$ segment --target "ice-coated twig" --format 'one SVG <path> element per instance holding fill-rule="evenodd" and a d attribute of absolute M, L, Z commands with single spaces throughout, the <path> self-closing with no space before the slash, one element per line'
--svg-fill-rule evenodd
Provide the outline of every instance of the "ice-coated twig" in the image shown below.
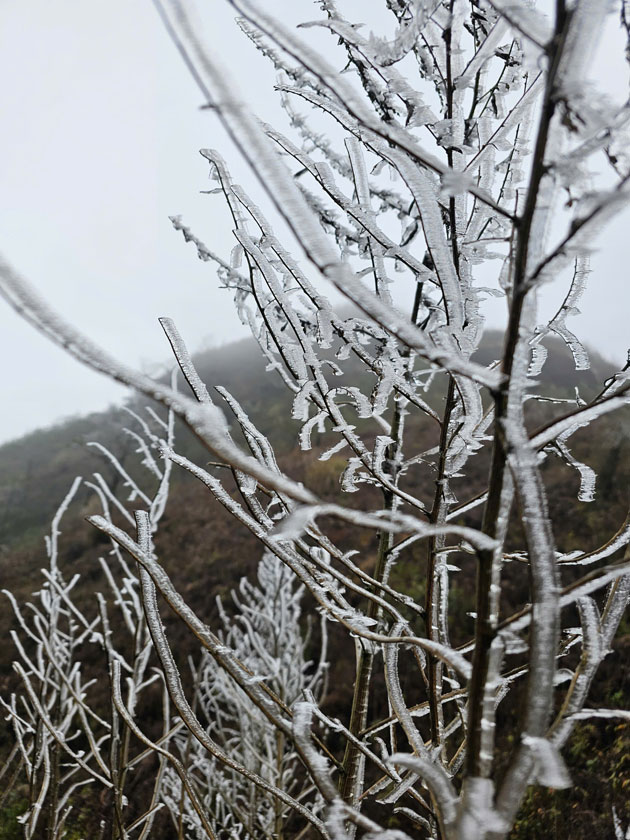
<path fill-rule="evenodd" d="M 558 563 L 569 565 L 589 565 L 609 556 L 630 543 L 630 512 L 624 523 L 613 537 L 602 546 L 594 551 L 588 552 L 578 552 L 563 556 L 558 559 Z"/>
<path fill-rule="evenodd" d="M 235 85 L 228 83 L 223 69 L 219 70 L 210 57 L 211 53 L 203 48 L 178 0 L 170 0 L 174 15 L 207 82 L 208 87 L 216 90 L 215 99 L 221 103 L 219 113 L 239 146 L 246 156 L 256 155 L 256 171 L 263 180 L 263 184 L 281 214 L 303 246 L 307 247 L 307 255 L 317 266 L 324 276 L 328 277 L 357 305 L 427 358 L 490 385 L 494 385 L 500 378 L 473 363 L 430 348 L 421 333 L 375 296 L 366 296 L 363 287 L 331 248 L 299 191 L 256 121 L 237 97 Z M 256 25 L 260 25 L 261 12 L 256 10 Z M 249 3 L 248 12 L 253 8 Z"/>
<path fill-rule="evenodd" d="M 455 822 L 457 797 L 448 778 L 433 760 L 410 754 L 396 753 L 389 760 L 394 765 L 407 768 L 423 778 L 432 795 L 439 804 L 441 819 L 447 832 L 452 830 Z"/>
<path fill-rule="evenodd" d="M 184 787 L 208 837 L 214 840 L 215 835 L 205 816 L 203 805 L 199 801 L 197 796 L 180 761 L 167 750 L 163 748 L 157 743 L 150 740 L 139 728 L 127 709 L 122 698 L 120 674 L 120 662 L 113 661 L 113 699 L 117 710 L 133 734 L 151 750 L 162 756 L 171 763 L 182 782 Z"/>
<path fill-rule="evenodd" d="M 148 572 L 141 567 L 140 575 L 145 613 L 155 647 L 161 662 L 171 698 L 186 726 L 208 752 L 223 764 L 240 774 L 297 812 L 305 819 L 323 836 L 328 836 L 323 823 L 283 790 L 273 785 L 234 760 L 216 745 L 201 726 L 186 698 L 178 671 L 165 636 L 157 605 L 156 592 L 153 581 Z M 140 549 L 146 557 L 150 550 L 149 538 L 150 528 L 147 516 L 139 511 L 136 516 L 138 526 Z"/>
<path fill-rule="evenodd" d="M 544 15 L 529 6 L 521 6 L 507 0 L 488 0 L 489 4 L 499 12 L 504 19 L 522 35 L 530 40 L 544 52 L 548 41 L 553 33 L 548 21 Z"/>

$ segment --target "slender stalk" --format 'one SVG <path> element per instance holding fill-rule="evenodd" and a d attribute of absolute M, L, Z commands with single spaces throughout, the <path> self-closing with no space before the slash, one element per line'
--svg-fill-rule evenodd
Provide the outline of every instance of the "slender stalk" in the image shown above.
<path fill-rule="evenodd" d="M 356 674 L 350 720 L 348 727 L 351 734 L 358 737 L 365 729 L 367 724 L 370 686 L 375 654 L 372 643 L 358 642 Z M 356 743 L 348 739 L 346 746 L 341 770 L 339 790 L 343 799 L 352 804 L 359 802 L 360 792 L 357 787 L 361 781 L 361 768 L 364 762 L 364 758 Z M 386 567 L 388 553 L 393 544 L 393 533 L 383 530 L 379 534 L 379 542 L 376 566 L 373 576 L 377 582 L 382 583 Z M 377 619 L 381 614 L 381 608 L 374 599 L 368 600 L 367 615 L 369 619 Z M 387 491 L 384 494 L 384 511 L 393 511 L 395 496 Z M 396 404 L 392 429 L 400 422 L 400 410 Z M 395 458 L 390 457 L 392 464 Z"/>
<path fill-rule="evenodd" d="M 562 32 L 565 25 L 564 17 L 558 17 L 551 55 L 552 65 L 546 81 L 546 88 L 540 116 L 532 167 L 524 208 L 517 227 L 516 247 L 513 263 L 513 291 L 502 365 L 504 384 L 495 393 L 495 431 L 487 501 L 485 505 L 482 530 L 503 546 L 513 498 L 512 477 L 516 485 L 524 514 L 532 508 L 533 517 L 524 520 L 530 558 L 532 602 L 551 608 L 546 614 L 544 633 L 535 627 L 531 630 L 532 662 L 529 679 L 525 731 L 541 735 L 550 714 L 553 692 L 552 680 L 559 630 L 557 600 L 557 575 L 553 553 L 553 541 L 534 453 L 529 443 L 523 412 L 523 394 L 528 356 L 527 337 L 523 335 L 522 324 L 528 290 L 527 283 L 532 230 L 540 196 L 540 188 L 546 173 L 545 156 L 555 109 L 554 84 L 562 49 Z M 469 776 L 487 778 L 491 772 L 492 754 L 482 749 L 491 746 L 484 734 L 484 695 L 488 681 L 491 650 L 498 623 L 498 598 L 502 550 L 479 551 L 476 593 L 476 631 L 472 678 L 469 688 L 469 744 L 466 760 L 466 771 Z M 509 474 L 509 456 L 516 446 L 522 453 L 520 468 Z"/>
<path fill-rule="evenodd" d="M 454 379 L 450 376 L 447 394 L 439 447 L 440 453 L 433 506 L 429 517 L 432 524 L 439 525 L 446 521 L 449 506 L 445 496 L 445 488 L 448 446 L 449 438 L 453 431 L 451 421 L 451 416 L 455 406 L 456 392 Z M 430 538 L 427 545 L 427 557 L 425 607 L 426 635 L 429 640 L 437 641 L 439 633 L 437 578 L 437 567 L 439 552 L 444 547 L 445 539 L 443 535 L 437 535 Z M 440 744 L 443 725 L 440 680 L 441 669 L 435 657 L 427 655 L 427 669 L 432 743 L 436 745 Z"/>
<path fill-rule="evenodd" d="M 375 654 L 372 646 L 361 643 L 358 651 L 355 683 L 350 720 L 348 728 L 353 737 L 360 738 L 367 726 L 370 685 Z M 355 741 L 347 740 L 340 774 L 339 791 L 344 800 L 353 804 L 359 801 L 360 795 L 358 788 L 361 767 L 364 762 L 364 757 Z M 392 482 L 396 487 L 398 480 L 397 464 L 402 447 L 404 408 L 399 400 L 395 400 L 390 435 L 393 441 L 386 449 L 386 458 L 393 470 Z M 393 545 L 393 535 L 392 531 L 380 530 L 376 565 L 373 577 L 377 583 L 382 585 L 387 567 L 388 555 Z M 387 489 L 383 489 L 383 511 L 394 512 L 397 501 L 395 494 Z M 382 609 L 374 599 L 369 599 L 367 613 L 369 619 L 379 619 L 382 614 Z M 416 322 L 422 291 L 419 283 L 416 288 L 412 310 L 412 323 Z M 405 348 L 405 358 L 411 358 L 410 349 Z"/>

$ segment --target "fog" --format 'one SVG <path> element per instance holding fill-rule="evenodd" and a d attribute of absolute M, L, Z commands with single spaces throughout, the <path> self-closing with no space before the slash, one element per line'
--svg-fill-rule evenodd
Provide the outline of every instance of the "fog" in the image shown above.
<path fill-rule="evenodd" d="M 161 314 L 173 317 L 192 350 L 224 343 L 247 334 L 235 315 L 229 293 L 219 288 L 212 267 L 198 261 L 193 250 L 172 228 L 168 216 L 180 214 L 209 245 L 227 256 L 232 246 L 229 221 L 220 198 L 201 193 L 209 188 L 207 163 L 197 151 L 210 145 L 224 151 L 232 162 L 237 158 L 215 115 L 208 108 L 163 28 L 154 7 L 146 0 L 57 0 L 4 0 L 0 12 L 0 85 L 4 130 L 0 136 L 0 250 L 60 311 L 116 356 L 151 372 L 168 362 L 168 346 L 156 320 Z M 125 396 L 122 388 L 84 368 L 38 334 L 0 300 L 0 330 L 4 409 L 0 417 L 0 442 L 74 414 L 100 410 Z M 581 316 L 571 323 L 581 337 L 621 365 L 628 345 L 627 251 L 625 242 L 630 215 L 619 216 L 600 238 L 592 261 L 594 271 Z M 205 21 L 208 37 L 257 113 L 272 122 L 283 118 L 273 92 L 274 73 L 234 24 L 232 8 L 221 0 L 208 5 Z M 628 94 L 619 67 L 624 49 L 612 20 L 595 65 L 598 81 L 618 97 Z M 272 9 L 286 20 L 310 19 L 320 12 L 307 0 L 273 0 Z M 335 39 L 318 33 L 312 36 L 326 50 Z M 234 163 L 238 178 L 251 178 L 242 164 Z M 490 323 L 500 323 L 502 309 L 498 304 Z M 557 290 L 548 293 L 552 306 Z"/>

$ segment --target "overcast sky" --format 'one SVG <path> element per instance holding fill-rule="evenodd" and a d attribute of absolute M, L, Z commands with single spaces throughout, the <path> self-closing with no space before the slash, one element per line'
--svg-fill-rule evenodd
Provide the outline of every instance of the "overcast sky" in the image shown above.
<path fill-rule="evenodd" d="M 200 109 L 202 98 L 163 29 L 150 0 L 4 0 L 0 6 L 0 105 L 4 127 L 0 137 L 0 251 L 60 309 L 96 340 L 119 357 L 150 371 L 170 356 L 156 318 L 162 314 L 173 317 L 192 350 L 245 335 L 233 311 L 229 294 L 218 289 L 211 267 L 200 262 L 172 229 L 167 216 L 181 214 L 204 239 L 230 252 L 230 226 L 219 199 L 200 194 L 208 188 L 207 165 L 197 152 L 202 147 L 226 148 L 226 138 L 212 113 Z M 124 390 L 78 364 L 39 335 L 0 301 L 0 339 L 3 409 L 0 413 L 0 443 L 73 414 L 102 409 L 123 397 Z M 624 214 L 602 235 L 593 264 L 595 274 L 574 329 L 620 363 L 628 345 L 627 242 L 630 214 Z M 237 77 L 257 112 L 272 121 L 279 112 L 270 89 L 274 76 L 236 27 L 231 9 L 224 0 L 208 0 L 208 37 Z M 598 75 L 621 96 L 616 62 L 623 49 L 612 25 L 596 62 Z M 316 17 L 317 7 L 306 0 L 266 0 L 287 21 Z"/>

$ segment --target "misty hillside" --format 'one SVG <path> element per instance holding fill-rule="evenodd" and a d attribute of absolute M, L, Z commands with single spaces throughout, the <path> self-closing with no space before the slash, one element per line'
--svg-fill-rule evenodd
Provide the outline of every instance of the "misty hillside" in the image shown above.
<path fill-rule="evenodd" d="M 54 511 L 76 475 L 89 476 L 96 471 L 108 473 L 102 454 L 85 444 L 94 440 L 111 449 L 123 463 L 133 458 L 134 441 L 121 430 L 134 422 L 124 410 L 117 408 L 67 420 L 48 429 L 39 430 L 0 447 L 0 553 L 14 544 L 40 540 Z M 267 372 L 259 349 L 253 340 L 246 339 L 221 348 L 208 350 L 195 356 L 195 363 L 202 379 L 209 387 L 220 385 L 233 393 L 281 454 L 295 448 L 298 424 L 290 419 L 290 395 L 277 374 Z M 584 398 L 594 394 L 598 386 L 613 370 L 612 365 L 591 351 L 591 370 L 576 372 L 570 352 L 560 340 L 547 340 L 551 351 L 539 380 L 548 393 L 572 396 L 577 386 Z M 475 359 L 486 364 L 501 356 L 502 333 L 489 331 Z M 205 457 L 201 447 L 187 430 L 180 428 L 178 432 L 178 449 L 188 455 Z M 346 364 L 350 378 L 358 378 L 361 385 L 369 389 L 371 384 L 362 366 L 351 358 Z M 146 399 L 129 398 L 128 406 L 143 414 Z"/>
<path fill-rule="evenodd" d="M 134 441 L 122 431 L 125 426 L 133 425 L 133 418 L 119 406 L 108 410 L 66 420 L 50 428 L 36 431 L 0 447 L 0 545 L 5 549 L 14 544 L 41 538 L 54 511 L 76 475 L 89 476 L 96 471 L 108 474 L 107 465 L 101 454 L 86 444 L 96 441 L 111 449 L 124 464 L 134 452 Z M 265 365 L 253 340 L 244 340 L 219 349 L 204 352 L 194 357 L 201 376 L 209 385 L 222 384 L 239 396 L 261 423 L 273 429 L 286 408 L 286 391 L 279 378 L 265 373 Z M 181 428 L 178 432 L 178 447 L 191 454 L 200 447 L 187 431 Z M 142 414 L 148 400 L 130 397 L 126 405 Z"/>

